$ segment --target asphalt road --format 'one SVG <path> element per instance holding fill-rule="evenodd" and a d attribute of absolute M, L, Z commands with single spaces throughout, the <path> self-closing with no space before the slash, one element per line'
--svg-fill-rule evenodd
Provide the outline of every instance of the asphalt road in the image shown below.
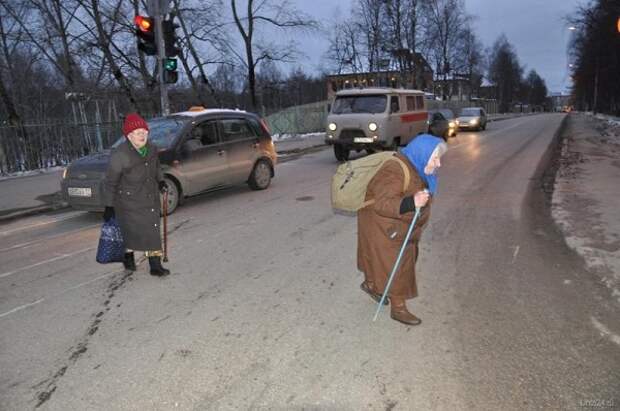
<path fill-rule="evenodd" d="M 118 265 L 102 266 L 93 262 L 100 216 L 78 212 L 41 215 L 0 225 L 0 410 L 162 410 L 313 409 L 320 410 L 505 409 L 579 409 L 595 404 L 620 406 L 620 347 L 601 333 L 601 327 L 619 321 L 620 306 L 586 273 L 582 262 L 567 247 L 551 221 L 540 184 L 550 143 L 564 115 L 550 114 L 490 123 L 485 132 L 461 132 L 444 158 L 430 225 L 423 237 L 419 265 L 419 297 L 408 305 L 424 322 L 412 328 L 390 320 L 386 309 L 373 324 L 374 303 L 358 289 L 362 278 L 356 269 L 356 219 L 333 213 L 329 205 L 329 180 L 337 165 L 330 150 L 316 151 L 279 165 L 271 188 L 259 193 L 240 187 L 191 199 L 171 217 L 169 278 L 151 278 L 143 260 L 135 274 L 127 276 Z"/>

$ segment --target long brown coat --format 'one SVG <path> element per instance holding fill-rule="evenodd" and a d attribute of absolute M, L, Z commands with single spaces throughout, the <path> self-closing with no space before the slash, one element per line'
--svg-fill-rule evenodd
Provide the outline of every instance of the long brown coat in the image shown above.
<path fill-rule="evenodd" d="M 413 217 L 413 212 L 400 215 L 400 205 L 403 198 L 427 188 L 417 172 L 405 156 L 396 154 L 409 168 L 411 179 L 408 187 L 403 193 L 404 175 L 401 166 L 395 161 L 386 161 L 371 181 L 367 189 L 366 200 L 375 199 L 374 203 L 358 212 L 358 269 L 364 273 L 367 282 L 375 284 L 375 291 L 382 294 Z M 430 200 L 423 209 L 413 233 L 411 243 L 406 249 L 397 272 L 390 288 L 389 296 L 409 299 L 417 296 L 415 265 L 417 259 L 418 243 L 423 230 L 430 216 Z"/>
<path fill-rule="evenodd" d="M 147 141 L 148 152 L 145 157 L 141 157 L 128 140 L 113 150 L 110 157 L 104 184 L 104 197 L 105 205 L 114 207 L 116 217 L 122 232 L 126 248 L 141 251 L 161 251 L 160 220 L 160 199 L 158 187 L 158 183 L 162 178 L 158 156 L 158 147 Z"/>

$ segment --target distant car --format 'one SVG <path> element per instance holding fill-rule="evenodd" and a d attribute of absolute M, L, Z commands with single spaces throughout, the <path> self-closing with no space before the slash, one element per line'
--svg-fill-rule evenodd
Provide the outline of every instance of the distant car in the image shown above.
<path fill-rule="evenodd" d="M 149 120 L 149 138 L 159 149 L 159 156 L 165 181 L 168 187 L 168 214 L 172 213 L 185 197 L 245 182 L 254 190 L 266 189 L 273 178 L 277 157 L 270 133 L 264 121 L 254 114 L 238 110 L 216 109 L 205 109 L 201 107 L 194 107 L 188 111 L 176 113 L 169 116 Z M 60 189 L 68 204 L 77 210 L 98 211 L 103 210 L 102 187 L 111 150 L 81 158 L 71 163 L 64 173 Z M 121 137 L 112 147 L 125 143 L 125 137 Z"/>
<path fill-rule="evenodd" d="M 458 123 L 452 111 L 448 109 L 437 109 L 428 111 L 428 133 L 444 138 L 447 141 L 449 137 L 453 137 L 457 135 Z"/>
<path fill-rule="evenodd" d="M 457 118 L 458 124 L 459 129 L 466 129 L 485 130 L 487 123 L 487 117 L 486 113 L 484 109 L 480 107 L 469 107 L 461 110 L 459 117 Z"/>

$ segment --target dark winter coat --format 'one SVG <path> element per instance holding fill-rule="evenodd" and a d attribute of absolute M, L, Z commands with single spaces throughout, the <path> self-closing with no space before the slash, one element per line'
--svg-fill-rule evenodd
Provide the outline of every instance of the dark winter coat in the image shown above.
<path fill-rule="evenodd" d="M 126 248 L 134 250 L 147 251 L 154 251 L 161 250 L 160 219 L 160 199 L 158 185 L 162 178 L 158 156 L 158 148 L 147 140 L 148 154 L 142 158 L 128 140 L 112 151 L 109 162 L 104 184 L 104 196 L 105 205 L 113 207 L 123 235 Z"/>
<path fill-rule="evenodd" d="M 400 215 L 400 207 L 402 199 L 426 188 L 424 183 L 415 169 L 403 155 L 396 154 L 408 166 L 411 178 L 408 188 L 403 192 L 404 176 L 401 166 L 396 161 L 386 161 L 370 182 L 367 189 L 366 200 L 375 199 L 374 203 L 358 212 L 358 269 L 364 273 L 368 282 L 374 283 L 375 291 L 382 294 L 413 217 L 412 212 Z M 418 249 L 418 243 L 423 230 L 430 217 L 431 199 L 423 209 L 413 232 L 411 243 L 406 249 L 390 289 L 389 296 L 409 299 L 417 296 L 415 265 Z"/>

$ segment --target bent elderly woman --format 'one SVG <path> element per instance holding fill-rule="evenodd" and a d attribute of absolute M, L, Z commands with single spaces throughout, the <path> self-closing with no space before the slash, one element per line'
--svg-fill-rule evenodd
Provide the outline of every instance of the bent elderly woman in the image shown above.
<path fill-rule="evenodd" d="M 403 168 L 395 161 L 386 161 L 367 186 L 366 200 L 374 200 L 374 203 L 358 212 L 358 269 L 364 273 L 365 279 L 360 288 L 378 302 L 379 302 L 412 220 L 414 211 L 421 208 L 420 215 L 412 235 L 411 246 L 407 247 L 395 276 L 388 295 L 391 308 L 390 315 L 392 319 L 408 325 L 418 325 L 422 320 L 407 310 L 406 301 L 418 295 L 416 280 L 415 264 L 418 256 L 418 244 L 422 233 L 430 217 L 432 198 L 436 191 L 437 183 L 435 172 L 441 165 L 440 159 L 447 149 L 447 145 L 439 138 L 426 134 L 415 137 L 400 153 L 395 154 L 407 167 L 410 177 L 409 185 L 404 191 L 405 175 Z"/>
<path fill-rule="evenodd" d="M 125 118 L 123 130 L 126 140 L 112 151 L 107 170 L 104 186 L 104 199 L 105 205 L 104 220 L 109 221 L 112 217 L 116 217 L 123 235 L 126 251 L 123 263 L 126 270 L 136 271 L 134 251 L 144 251 L 149 261 L 151 276 L 165 276 L 170 272 L 161 265 L 160 202 L 159 192 L 165 189 L 160 167 L 157 147 L 148 140 L 149 129 L 146 121 L 139 114 L 131 113 Z"/>

